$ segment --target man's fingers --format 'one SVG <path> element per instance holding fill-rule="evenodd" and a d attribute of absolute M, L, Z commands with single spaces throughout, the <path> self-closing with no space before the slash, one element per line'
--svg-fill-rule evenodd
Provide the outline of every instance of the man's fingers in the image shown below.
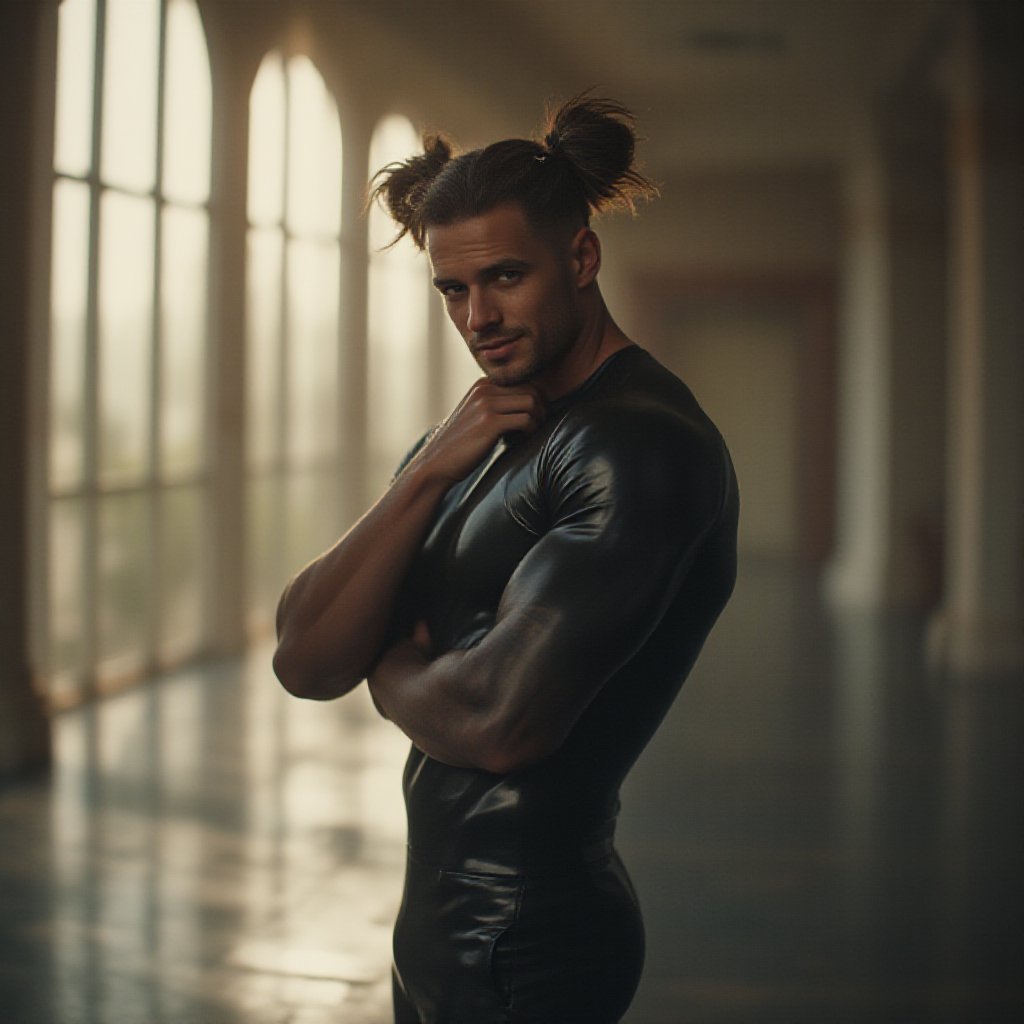
<path fill-rule="evenodd" d="M 500 387 L 485 381 L 477 383 L 455 414 L 472 410 L 483 415 L 491 414 L 510 415 L 525 413 L 538 423 L 544 418 L 544 402 L 536 390 L 528 386 L 508 387 Z"/>
<path fill-rule="evenodd" d="M 453 481 L 461 479 L 484 458 L 503 435 L 518 432 L 528 433 L 536 430 L 544 418 L 545 410 L 543 399 L 535 389 L 528 385 L 501 387 L 484 378 L 473 385 L 456 408 L 432 437 L 422 453 L 445 477 Z"/>

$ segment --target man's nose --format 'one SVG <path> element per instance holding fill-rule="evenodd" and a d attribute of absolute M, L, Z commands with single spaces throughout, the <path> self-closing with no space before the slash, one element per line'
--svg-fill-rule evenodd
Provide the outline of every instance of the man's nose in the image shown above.
<path fill-rule="evenodd" d="M 481 333 L 501 322 L 500 310 L 497 305 L 484 289 L 474 290 L 470 289 L 466 325 L 469 333 Z"/>

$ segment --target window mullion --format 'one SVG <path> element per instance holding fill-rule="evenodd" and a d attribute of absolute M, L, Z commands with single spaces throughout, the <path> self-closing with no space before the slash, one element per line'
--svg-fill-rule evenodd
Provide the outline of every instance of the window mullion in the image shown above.
<path fill-rule="evenodd" d="M 151 350 L 149 384 L 148 448 L 146 474 L 146 526 L 148 538 L 145 572 L 147 598 L 142 657 L 147 671 L 157 668 L 163 605 L 163 584 L 160 561 L 163 544 L 163 508 L 161 489 L 162 440 L 162 402 L 163 341 L 161 312 L 162 304 L 163 233 L 163 172 L 164 118 L 166 98 L 166 59 L 167 7 L 166 0 L 161 0 L 160 7 L 157 69 L 156 148 L 153 210 L 154 226 L 154 245 L 151 322 Z"/>
<path fill-rule="evenodd" d="M 289 371 L 291 340 L 289 336 L 289 300 L 288 277 L 292 238 L 289 230 L 288 213 L 288 200 L 290 177 L 292 171 L 290 145 L 292 108 L 290 82 L 287 63 L 282 57 L 284 92 L 284 166 L 281 180 L 282 188 L 282 218 L 280 226 L 282 242 L 280 322 L 278 334 L 280 341 L 278 352 L 278 419 L 275 443 L 277 460 L 283 471 L 287 471 L 289 460 L 288 450 L 290 413 L 290 375 Z"/>
<path fill-rule="evenodd" d="M 288 501 L 294 469 L 290 455 L 291 393 L 291 355 L 293 343 L 289 328 L 291 317 L 289 287 L 289 270 L 292 257 L 292 239 L 288 221 L 288 196 L 292 171 L 291 134 L 292 107 L 291 80 L 287 60 L 282 56 L 284 94 L 283 171 L 281 179 L 282 197 L 280 230 L 281 234 L 280 294 L 278 336 L 278 374 L 277 416 L 274 461 L 278 469 L 278 486 L 274 488 L 272 516 L 274 535 L 283 540 L 274 550 L 274 578 L 283 578 L 286 570 L 289 517 Z"/>
<path fill-rule="evenodd" d="M 94 46 L 95 44 L 89 212 L 88 271 L 86 307 L 83 413 L 83 469 L 82 592 L 83 610 L 80 672 L 84 697 L 94 696 L 96 691 L 99 642 L 99 497 L 98 493 L 100 396 L 99 391 L 99 338 L 98 315 L 100 210 L 102 188 L 99 178 L 103 121 L 103 89 L 105 65 L 106 18 L 106 0 L 97 0 Z"/>

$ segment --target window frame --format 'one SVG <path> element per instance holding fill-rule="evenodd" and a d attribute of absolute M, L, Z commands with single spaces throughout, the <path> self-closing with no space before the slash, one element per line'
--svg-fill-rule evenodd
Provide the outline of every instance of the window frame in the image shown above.
<path fill-rule="evenodd" d="M 80 471 L 76 483 L 55 483 L 52 470 L 55 361 L 54 344 L 55 289 L 52 281 L 48 298 L 49 348 L 42 403 L 45 407 L 44 523 L 40 526 L 44 554 L 37 584 L 42 592 L 38 638 L 43 691 L 55 711 L 116 690 L 140 678 L 203 655 L 209 644 L 204 603 L 210 591 L 201 556 L 196 559 L 200 577 L 193 580 L 198 605 L 193 636 L 176 645 L 164 627 L 167 578 L 162 565 L 165 522 L 168 500 L 190 488 L 197 494 L 201 531 L 209 520 L 210 465 L 209 376 L 212 294 L 208 282 L 200 303 L 202 334 L 197 347 L 203 394 L 198 397 L 198 459 L 193 469 L 168 471 L 164 465 L 163 399 L 164 369 L 164 223 L 169 210 L 200 212 L 205 226 L 204 258 L 211 268 L 215 202 L 208 186 L 205 199 L 186 201 L 165 192 L 164 159 L 169 51 L 168 13 L 171 3 L 190 3 L 199 21 L 212 101 L 210 50 L 196 0 L 158 0 L 156 53 L 154 171 L 152 189 L 130 188 L 107 180 L 103 172 L 104 84 L 107 60 L 107 0 L 94 0 L 92 87 L 88 169 L 79 174 L 58 167 L 55 148 L 50 195 L 52 209 L 62 181 L 88 190 L 87 260 L 84 322 L 82 326 Z M 152 234 L 151 300 L 148 311 L 148 368 L 146 372 L 144 465 L 140 473 L 129 480 L 104 479 L 101 457 L 102 404 L 101 377 L 100 272 L 104 198 L 115 194 L 147 202 Z M 102 650 L 100 544 L 105 501 L 134 498 L 143 502 L 145 564 L 140 573 L 145 608 L 139 647 L 126 659 L 104 658 Z M 76 658 L 68 665 L 55 664 L 55 561 L 53 523 L 63 506 L 81 503 L 80 573 L 75 600 L 81 612 Z M 55 254 L 57 226 L 55 217 L 51 237 Z M 213 107 L 207 126 L 212 138 Z"/>

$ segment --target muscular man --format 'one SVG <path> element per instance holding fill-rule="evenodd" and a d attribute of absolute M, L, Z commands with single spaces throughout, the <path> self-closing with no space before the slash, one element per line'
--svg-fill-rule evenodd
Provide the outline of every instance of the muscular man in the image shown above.
<path fill-rule="evenodd" d="M 436 288 L 484 374 L 449 417 L 415 447 L 383 497 L 341 540 L 292 579 L 280 600 L 275 671 L 292 694 L 321 700 L 341 696 L 367 678 L 375 703 L 413 742 L 403 780 L 410 834 L 405 889 L 394 938 L 395 1019 L 402 1024 L 610 1024 L 621 1019 L 635 992 L 643 961 L 643 927 L 632 887 L 613 846 L 619 785 L 667 711 L 734 585 L 738 497 L 725 443 L 684 384 L 626 337 L 610 317 L 597 283 L 602 253 L 589 216 L 654 193 L 633 165 L 634 136 L 629 114 L 615 103 L 581 96 L 551 116 L 544 141 L 508 140 L 454 158 L 442 137 L 426 138 L 424 153 L 382 171 L 375 193 L 430 259 Z"/>

